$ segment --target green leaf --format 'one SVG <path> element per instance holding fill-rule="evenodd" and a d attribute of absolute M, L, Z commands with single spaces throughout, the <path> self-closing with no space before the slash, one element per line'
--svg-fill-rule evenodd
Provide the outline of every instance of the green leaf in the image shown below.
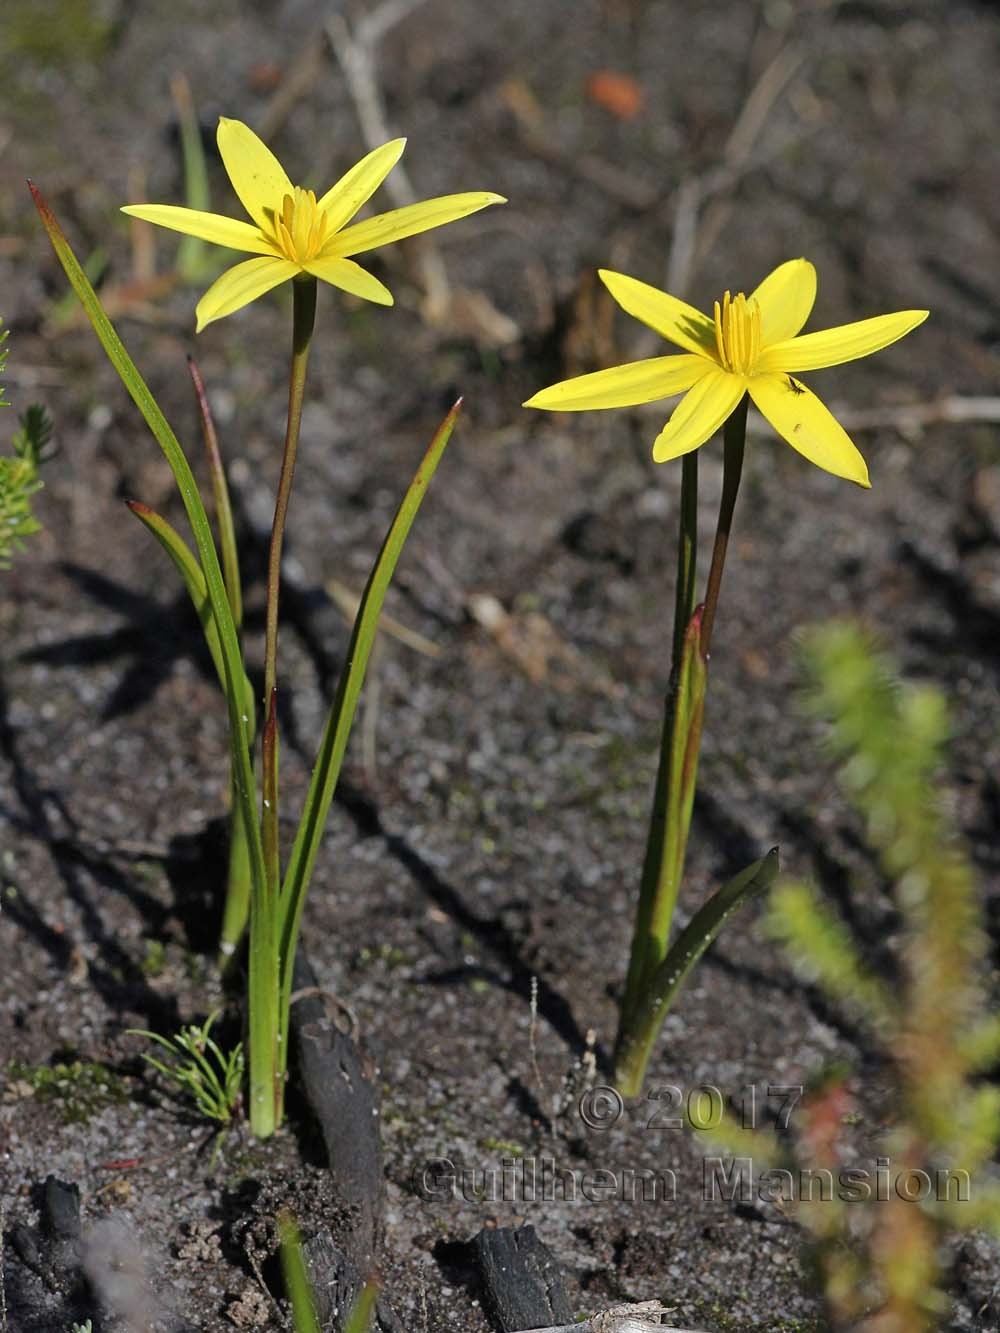
<path fill-rule="evenodd" d="M 259 1085 L 251 1089 L 250 1118 L 255 1133 L 266 1138 L 276 1126 L 278 1104 L 277 1043 L 280 1012 L 277 905 L 267 900 L 262 844 L 255 806 L 255 782 L 243 709 L 243 665 L 240 646 L 208 518 L 192 470 L 177 439 L 103 309 L 92 286 L 40 191 L 29 181 L 29 187 L 48 237 L 111 363 L 142 414 L 170 465 L 190 523 L 211 609 L 219 631 L 220 648 L 224 666 L 235 785 L 248 842 L 254 895 L 261 909 L 251 913 L 250 950 L 250 1065 L 255 1071 L 270 1066 L 274 1072 L 273 1087 L 266 1092 Z"/>
<path fill-rule="evenodd" d="M 374 1315 L 378 1292 L 376 1283 L 369 1281 L 359 1294 L 344 1325 L 344 1333 L 369 1333 Z"/>
<path fill-rule="evenodd" d="M 183 539 L 168 521 L 147 506 L 135 501 L 128 501 L 126 506 L 155 537 L 174 563 L 188 591 L 202 627 L 206 643 L 223 690 L 226 686 L 225 666 L 218 629 L 208 596 L 206 580 L 195 557 Z M 244 671 L 242 685 L 244 706 L 251 735 L 253 730 L 254 695 L 251 684 Z"/>
<path fill-rule="evenodd" d="M 237 631 L 242 625 L 242 590 L 234 522 L 228 485 L 214 421 L 203 380 L 196 362 L 189 355 L 188 364 L 196 399 L 209 466 L 214 497 L 225 584 Z"/>
<path fill-rule="evenodd" d="M 753 863 L 717 890 L 697 912 L 676 939 L 667 954 L 654 973 L 646 994 L 646 1004 L 665 1014 L 690 971 L 703 955 L 732 915 L 772 886 L 778 873 L 779 851 L 773 847 L 766 856 Z"/>
<path fill-rule="evenodd" d="M 384 599 L 404 543 L 455 426 L 462 402 L 460 398 L 440 426 L 420 465 L 393 520 L 363 592 L 337 691 L 330 709 L 281 892 L 282 988 L 283 1033 L 286 1025 L 295 947 L 302 909 L 321 842 L 373 644 Z"/>
<path fill-rule="evenodd" d="M 724 885 L 703 905 L 680 934 L 639 993 L 627 1024 L 623 1026 L 616 1055 L 616 1080 L 625 1096 L 638 1095 L 649 1056 L 669 1008 L 688 975 L 718 934 L 729 917 L 771 886 L 777 876 L 779 865 L 778 849 L 774 848 L 764 857 L 753 863 Z"/>
<path fill-rule="evenodd" d="M 292 1306 L 293 1321 L 296 1333 L 320 1333 L 320 1327 L 317 1317 L 307 1273 L 303 1249 L 299 1229 L 295 1218 L 289 1211 L 284 1210 L 277 1216 L 281 1263 L 286 1291 Z"/>

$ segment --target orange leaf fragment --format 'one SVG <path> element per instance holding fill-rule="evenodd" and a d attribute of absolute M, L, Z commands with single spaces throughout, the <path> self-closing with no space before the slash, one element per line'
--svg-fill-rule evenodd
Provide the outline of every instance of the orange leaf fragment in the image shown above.
<path fill-rule="evenodd" d="M 640 84 L 630 76 L 610 70 L 600 70 L 592 72 L 587 81 L 586 92 L 589 99 L 609 112 L 618 119 L 627 120 L 634 119 L 642 109 L 644 98 L 643 90 Z"/>

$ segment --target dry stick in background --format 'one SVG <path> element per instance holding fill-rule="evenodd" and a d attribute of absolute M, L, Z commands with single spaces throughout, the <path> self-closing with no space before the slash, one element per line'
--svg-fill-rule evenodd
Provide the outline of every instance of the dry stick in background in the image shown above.
<path fill-rule="evenodd" d="M 369 15 L 355 24 L 352 31 L 342 14 L 335 14 L 327 21 L 326 32 L 332 48 L 341 66 L 354 103 L 364 141 L 370 149 L 394 137 L 388 128 L 376 70 L 376 47 L 381 38 L 407 16 L 423 4 L 426 0 L 387 0 Z M 412 246 L 420 280 L 425 294 L 424 313 L 430 323 L 436 323 L 442 318 L 451 301 L 450 283 L 439 250 L 431 242 Z M 415 203 L 416 193 L 404 166 L 400 164 L 384 186 L 395 208 Z"/>
<path fill-rule="evenodd" d="M 675 221 L 668 259 L 666 289 L 681 295 L 685 294 L 714 244 L 733 207 L 732 189 L 739 179 L 760 164 L 761 156 L 755 150 L 772 110 L 804 63 L 806 57 L 793 43 L 779 50 L 750 91 L 724 146 L 720 165 L 702 174 L 684 177 L 678 186 L 675 198 Z M 699 216 L 703 204 L 708 204 L 703 218 Z"/>
<path fill-rule="evenodd" d="M 532 1333 L 649 1333 L 653 1328 L 662 1333 L 698 1333 L 698 1330 L 685 1330 L 661 1323 L 661 1317 L 669 1312 L 668 1308 L 655 1301 L 648 1301 L 636 1304 L 616 1307 L 596 1313 L 583 1322 L 537 1329 Z"/>
<path fill-rule="evenodd" d="M 426 0 L 387 0 L 351 27 L 341 14 L 334 14 L 324 26 L 331 47 L 343 71 L 366 146 L 372 148 L 392 138 L 379 85 L 376 66 L 376 46 L 387 33 Z M 428 236 L 418 238 L 409 245 L 424 293 L 421 314 L 431 326 L 454 320 L 459 295 L 464 322 L 479 339 L 494 347 L 506 346 L 516 341 L 521 333 L 515 322 L 494 307 L 481 292 L 457 292 L 452 288 L 439 247 Z M 395 207 L 405 207 L 415 202 L 418 196 L 402 163 L 383 184 Z"/>

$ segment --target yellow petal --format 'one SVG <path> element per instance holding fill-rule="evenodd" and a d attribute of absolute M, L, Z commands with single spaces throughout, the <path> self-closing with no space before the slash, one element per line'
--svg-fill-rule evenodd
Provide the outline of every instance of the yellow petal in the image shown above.
<path fill-rule="evenodd" d="M 709 369 L 685 395 L 654 443 L 653 456 L 655 462 L 665 462 L 692 451 L 707 441 L 731 414 L 747 389 L 744 377 L 719 369 Z"/>
<path fill-rule="evenodd" d="M 819 399 L 801 383 L 785 373 L 753 376 L 749 382 L 749 392 L 754 403 L 782 438 L 811 462 L 822 469 L 867 488 L 870 484 L 867 467 L 863 458 L 843 428 Z"/>
<path fill-rule="evenodd" d="M 220 117 L 217 135 L 218 147 L 234 190 L 251 217 L 259 225 L 271 227 L 274 212 L 280 212 L 284 196 L 293 194 L 293 187 L 281 165 L 267 147 L 249 127 L 240 121 Z"/>
<path fill-rule="evenodd" d="M 340 178 L 337 183 L 318 200 L 318 207 L 327 214 L 327 226 L 330 233 L 340 230 L 375 192 L 398 161 L 406 144 L 405 137 L 392 141 L 372 151 Z"/>
<path fill-rule="evenodd" d="M 122 209 L 126 214 L 179 232 L 234 249 L 261 255 L 275 255 L 275 249 L 262 235 L 258 228 L 240 220 L 177 206 L 145 204 L 127 206 Z"/>
<path fill-rule="evenodd" d="M 665 338 L 689 351 L 716 359 L 714 322 L 704 314 L 682 301 L 629 276 L 606 270 L 599 270 L 599 276 L 615 300 L 626 312 L 655 330 Z"/>
<path fill-rule="evenodd" d="M 711 371 L 703 357 L 689 354 L 682 354 L 649 359 L 600 371 L 563 381 L 540 391 L 522 405 L 552 411 L 576 411 L 592 409 L 626 407 L 654 401 L 687 390 L 703 375 Z"/>
<path fill-rule="evenodd" d="M 808 261 L 800 258 L 785 262 L 769 274 L 752 294 L 751 299 L 757 299 L 761 313 L 763 346 L 793 338 L 804 325 L 814 305 L 817 284 L 815 267 Z"/>
<path fill-rule="evenodd" d="M 301 271 L 291 260 L 275 258 L 255 258 L 240 263 L 224 272 L 206 292 L 196 307 L 197 333 L 213 321 L 235 312 L 255 299 Z"/>
<path fill-rule="evenodd" d="M 832 366 L 863 357 L 886 347 L 901 338 L 924 321 L 929 312 L 921 310 L 911 310 L 880 316 L 791 339 L 766 348 L 759 359 L 756 368 L 760 373 L 789 371 L 795 373 Z"/>
<path fill-rule="evenodd" d="M 337 234 L 326 248 L 329 253 L 340 255 L 355 255 L 454 221 L 495 203 L 505 203 L 507 199 L 497 194 L 486 192 L 472 192 L 439 197 L 417 203 L 370 218 L 354 225 Z"/>
<path fill-rule="evenodd" d="M 359 297 L 384 305 L 393 305 L 394 300 L 390 291 L 376 278 L 357 264 L 346 258 L 328 257 L 309 261 L 305 266 L 307 272 L 318 278 Z"/>

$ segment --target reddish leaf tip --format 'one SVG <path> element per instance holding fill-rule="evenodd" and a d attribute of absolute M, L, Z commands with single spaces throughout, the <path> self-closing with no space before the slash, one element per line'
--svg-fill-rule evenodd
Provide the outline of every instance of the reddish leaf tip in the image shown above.
<path fill-rule="evenodd" d="M 126 500 L 125 503 L 131 512 L 141 517 L 150 516 L 155 512 L 147 505 L 142 502 L 134 500 Z"/>

